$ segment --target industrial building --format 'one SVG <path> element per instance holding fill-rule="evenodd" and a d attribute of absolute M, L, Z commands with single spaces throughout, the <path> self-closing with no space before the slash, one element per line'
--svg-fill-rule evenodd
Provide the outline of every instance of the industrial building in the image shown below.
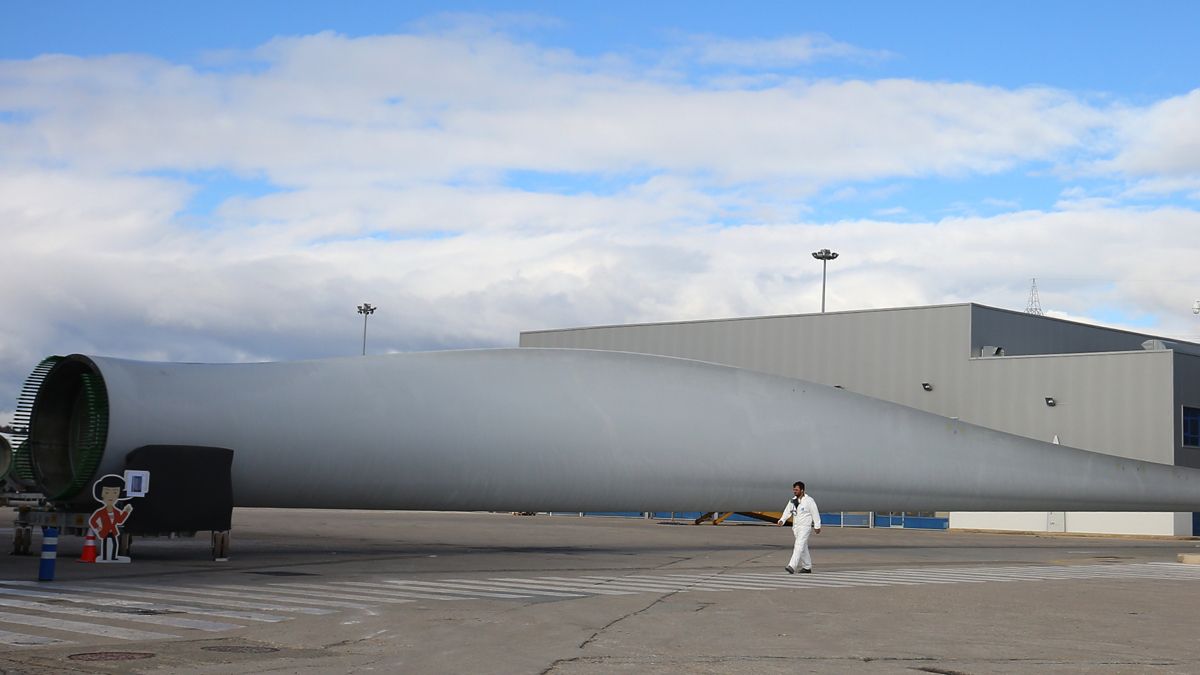
<path fill-rule="evenodd" d="M 935 306 L 529 331 L 521 333 L 520 346 L 614 350 L 690 358 L 817 382 L 1010 433 L 1097 452 L 1166 464 L 1200 468 L 1200 345 L 1132 332 L 968 303 Z M 950 512 L 950 528 L 1186 536 L 1200 533 L 1200 520 L 1195 513 L 1010 512 L 1000 513 Z M 819 479 L 814 479 L 813 492 L 819 495 Z"/>

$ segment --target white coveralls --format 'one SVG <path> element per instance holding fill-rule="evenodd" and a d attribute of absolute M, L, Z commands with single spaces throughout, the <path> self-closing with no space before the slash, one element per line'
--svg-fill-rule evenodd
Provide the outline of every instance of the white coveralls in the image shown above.
<path fill-rule="evenodd" d="M 808 540 L 814 528 L 819 530 L 821 523 L 818 508 L 814 500 L 807 494 L 800 498 L 792 498 L 786 506 L 779 523 L 784 525 L 789 517 L 793 518 L 793 531 L 795 538 L 794 550 L 788 566 L 795 570 L 806 569 L 811 569 L 812 563 L 808 545 Z"/>

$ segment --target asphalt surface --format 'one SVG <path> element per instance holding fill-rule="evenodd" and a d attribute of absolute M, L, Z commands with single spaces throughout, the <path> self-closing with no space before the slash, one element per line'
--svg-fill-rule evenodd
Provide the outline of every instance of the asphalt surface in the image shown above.
<path fill-rule="evenodd" d="M 37 556 L 0 556 L 0 672 L 9 673 L 622 673 L 1200 673 L 1200 565 L 1177 564 L 1178 554 L 1200 552 L 1200 540 L 1154 539 L 826 528 L 812 539 L 815 574 L 789 576 L 783 569 L 791 550 L 791 529 L 756 524 L 690 525 L 649 520 L 536 515 L 331 511 L 237 510 L 229 562 L 212 562 L 208 539 L 135 539 L 131 564 L 79 564 L 80 539 L 63 538 L 53 582 L 37 582 Z"/>

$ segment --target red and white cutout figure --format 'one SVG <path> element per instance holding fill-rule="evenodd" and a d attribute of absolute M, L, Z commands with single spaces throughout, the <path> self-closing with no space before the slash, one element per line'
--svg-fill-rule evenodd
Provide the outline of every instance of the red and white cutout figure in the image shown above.
<path fill-rule="evenodd" d="M 116 474 L 106 474 L 93 484 L 93 497 L 103 505 L 94 511 L 89 518 L 89 525 L 96 535 L 97 540 L 100 545 L 100 553 L 95 562 L 100 563 L 129 563 L 130 557 L 118 555 L 120 528 L 128 518 L 134 508 L 128 503 L 121 508 L 117 509 L 117 502 L 128 500 L 129 496 L 121 497 L 125 487 L 125 478 Z"/>

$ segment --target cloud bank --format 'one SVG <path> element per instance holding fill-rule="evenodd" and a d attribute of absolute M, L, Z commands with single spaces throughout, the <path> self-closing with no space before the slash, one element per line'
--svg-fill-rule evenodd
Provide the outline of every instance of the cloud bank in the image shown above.
<path fill-rule="evenodd" d="M 1186 310 L 1197 291 L 1189 263 L 1200 221 L 1200 93 L 1194 91 L 1139 107 L 1042 87 L 1004 88 L 969 82 L 808 78 L 803 67 L 811 61 L 882 59 L 888 55 L 812 34 L 751 42 L 699 36 L 653 65 L 621 53 L 591 58 L 537 44 L 473 20 L 400 34 L 353 38 L 330 33 L 275 39 L 253 50 L 186 64 L 133 53 L 87 58 L 56 54 L 0 63 L 0 296 L 8 319 L 0 329 L 0 423 L 24 376 L 46 354 L 80 352 L 150 359 L 220 361 L 313 358 L 358 353 L 363 325 L 353 307 L 364 300 L 380 306 L 369 322 L 371 352 L 514 345 L 520 329 L 816 311 L 821 273 L 808 252 L 827 246 L 843 253 L 830 268 L 830 310 L 974 301 L 1020 309 L 1036 275 L 1043 305 L 1063 317 L 1106 321 L 1185 337 L 1199 333 Z M 930 212 L 913 193 L 935 185 L 939 194 L 965 182 L 1032 183 L 1061 196 L 1039 208 L 1022 207 L 999 190 L 978 200 L 979 214 Z M 856 215 L 831 219 L 813 215 L 820 204 L 856 204 Z"/>

